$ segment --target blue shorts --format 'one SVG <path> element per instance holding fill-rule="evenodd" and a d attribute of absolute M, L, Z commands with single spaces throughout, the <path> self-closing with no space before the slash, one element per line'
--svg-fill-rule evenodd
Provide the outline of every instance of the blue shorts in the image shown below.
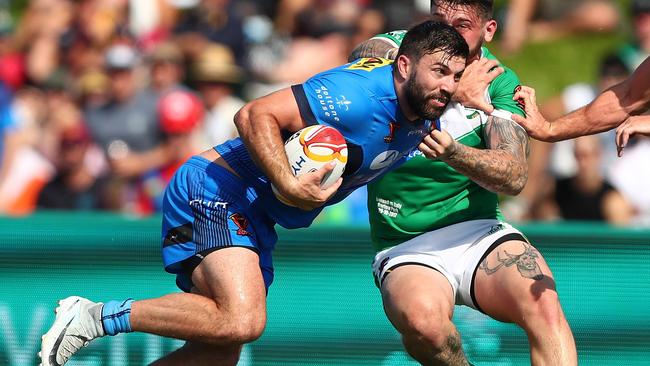
<path fill-rule="evenodd" d="M 188 292 L 192 289 L 191 273 L 205 255 L 213 251 L 230 247 L 247 247 L 259 254 L 259 263 L 267 290 L 273 280 L 272 251 L 277 241 L 277 235 L 274 228 L 275 223 L 262 210 L 255 190 L 250 186 L 224 168 L 201 157 L 195 156 L 190 159 L 179 168 L 166 189 L 163 201 L 162 246 L 162 256 L 166 271 L 177 275 L 176 283 L 181 290 Z"/>

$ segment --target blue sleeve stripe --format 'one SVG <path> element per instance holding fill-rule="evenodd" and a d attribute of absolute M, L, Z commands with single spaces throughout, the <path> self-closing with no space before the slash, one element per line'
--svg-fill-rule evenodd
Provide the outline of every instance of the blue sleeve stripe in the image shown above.
<path fill-rule="evenodd" d="M 308 126 L 313 125 L 317 125 L 318 122 L 310 106 L 305 92 L 301 83 L 296 85 L 292 85 L 291 89 L 298 106 L 301 117 L 305 121 Z"/>

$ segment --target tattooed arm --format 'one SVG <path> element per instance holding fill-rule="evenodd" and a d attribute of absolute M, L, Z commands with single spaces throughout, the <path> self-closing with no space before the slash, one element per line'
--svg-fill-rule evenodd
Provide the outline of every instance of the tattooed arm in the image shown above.
<path fill-rule="evenodd" d="M 526 160 L 529 150 L 529 138 L 525 131 L 514 122 L 510 120 L 494 116 L 490 116 L 485 126 L 485 138 L 489 149 L 478 149 L 466 146 L 452 139 L 450 135 L 444 131 L 435 130 L 423 140 L 419 147 L 425 156 L 442 160 L 486 189 L 493 192 L 514 195 L 518 194 L 525 186 L 527 179 L 527 164 Z"/>
<path fill-rule="evenodd" d="M 397 54 L 398 48 L 392 44 L 382 39 L 378 38 L 373 38 L 363 42 L 356 47 L 352 52 L 348 58 L 348 62 L 350 62 L 360 58 L 373 57 L 379 57 L 388 59 L 393 60 Z"/>

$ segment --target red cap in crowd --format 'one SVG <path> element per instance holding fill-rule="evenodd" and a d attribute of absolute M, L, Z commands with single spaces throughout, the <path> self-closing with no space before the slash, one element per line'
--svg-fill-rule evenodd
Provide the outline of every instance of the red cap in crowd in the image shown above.
<path fill-rule="evenodd" d="M 160 119 L 161 129 L 166 133 L 185 133 L 189 132 L 197 126 L 202 120 L 204 112 L 204 108 L 202 103 L 198 97 L 192 93 L 187 91 L 177 90 L 168 93 L 161 98 L 158 105 L 158 110 Z"/>

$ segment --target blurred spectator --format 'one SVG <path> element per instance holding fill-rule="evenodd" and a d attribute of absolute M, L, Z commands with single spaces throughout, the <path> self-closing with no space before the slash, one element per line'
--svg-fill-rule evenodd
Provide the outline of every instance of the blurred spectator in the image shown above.
<path fill-rule="evenodd" d="M 551 144 L 532 139 L 531 144 L 531 150 L 529 158 L 529 178 L 526 186 L 520 195 L 505 202 L 502 207 L 508 219 L 515 221 L 548 218 L 550 214 L 544 211 L 549 207 L 542 204 L 540 200 L 553 194 L 550 188 L 556 178 L 565 178 L 573 176 L 577 173 L 578 165 L 574 155 L 574 140 L 568 140 Z M 578 83 L 570 85 L 563 90 L 561 94 L 552 97 L 541 106 L 540 110 L 546 118 L 554 119 L 581 107 L 587 104 L 596 97 L 598 93 L 625 79 L 630 73 L 620 58 L 614 55 L 606 55 L 601 62 L 597 83 L 593 85 L 586 83 Z M 616 156 L 616 148 L 614 138 L 614 131 L 598 134 L 604 153 L 601 160 L 601 172 L 605 173 Z"/>
<path fill-rule="evenodd" d="M 147 171 L 165 165 L 170 159 L 168 152 L 163 143 L 163 136 L 158 123 L 156 108 L 158 96 L 148 92 L 139 90 L 136 80 L 135 68 L 140 60 L 134 49 L 124 44 L 119 44 L 108 49 L 105 56 L 105 65 L 110 81 L 109 103 L 99 106 L 87 106 L 85 115 L 88 128 L 94 141 L 99 145 L 108 159 L 112 179 L 109 185 L 111 210 L 133 211 L 135 204 L 136 188 L 135 183 L 137 178 Z"/>
<path fill-rule="evenodd" d="M 138 40 L 138 43 L 144 50 L 149 51 L 159 43 L 168 38 L 172 28 L 177 20 L 178 14 L 179 2 L 171 0 L 128 0 L 129 8 L 129 17 L 128 21 L 130 33 Z"/>
<path fill-rule="evenodd" d="M 637 137 L 630 141 L 626 147 L 624 155 L 614 161 L 608 172 L 612 185 L 622 193 L 632 205 L 634 209 L 634 213 L 632 219 L 632 224 L 636 226 L 641 226 L 650 227 L 650 188 L 650 164 L 648 164 L 648 158 L 650 155 L 650 139 L 646 137 Z"/>
<path fill-rule="evenodd" d="M 136 176 L 148 168 L 147 163 L 139 164 L 128 162 L 126 158 L 130 151 L 140 153 L 153 150 L 161 143 L 162 137 L 157 120 L 156 103 L 156 98 L 146 93 L 139 92 L 136 83 L 134 69 L 138 61 L 138 56 L 133 49 L 125 45 L 117 45 L 108 49 L 105 58 L 106 66 L 110 82 L 110 101 L 104 105 L 97 107 L 89 107 L 86 111 L 86 121 L 94 141 L 98 143 L 113 163 L 125 163 L 118 166 L 116 173 L 126 176 Z M 155 165 L 156 161 L 151 161 L 151 165 Z"/>
<path fill-rule="evenodd" d="M 426 0 L 377 0 L 372 3 L 377 7 L 381 9 L 386 16 L 386 29 L 389 30 L 408 29 L 412 26 L 424 20 L 430 16 L 430 1 Z"/>
<path fill-rule="evenodd" d="M 230 0 L 201 0 L 198 6 L 191 9 L 185 13 L 173 31 L 178 37 L 178 44 L 186 48 L 185 52 L 193 56 L 198 55 L 206 42 L 214 42 L 226 45 L 233 53 L 238 64 L 243 64 L 245 57 L 245 39 L 243 29 L 243 21 L 240 15 L 236 13 L 233 5 Z"/>
<path fill-rule="evenodd" d="M 149 61 L 151 64 L 151 83 L 150 88 L 153 93 L 159 96 L 172 90 L 183 87 L 182 83 L 184 76 L 184 57 L 180 48 L 171 42 L 167 41 L 156 45 L 149 56 Z"/>
<path fill-rule="evenodd" d="M 314 74 L 346 63 L 348 55 L 354 45 L 352 41 L 360 19 L 368 19 L 361 16 L 367 10 L 356 1 L 335 0 L 331 1 L 317 0 L 285 0 L 279 2 L 275 26 L 271 32 L 266 27 L 261 19 L 256 22 L 257 31 L 265 36 L 256 35 L 255 42 L 251 47 L 248 65 L 253 76 L 260 83 L 249 83 L 246 93 L 247 98 L 255 98 L 294 83 L 301 83 Z M 375 12 L 369 18 L 383 21 L 382 17 Z M 374 29 L 366 24 L 362 31 L 368 32 Z"/>
<path fill-rule="evenodd" d="M 538 41 L 550 40 L 577 33 L 592 32 L 596 33 L 611 32 L 615 30 L 619 23 L 620 19 L 617 8 L 612 2 L 604 0 L 510 0 L 507 9 L 505 29 L 502 35 L 501 47 L 504 52 L 513 53 L 517 52 L 527 40 Z"/>
<path fill-rule="evenodd" d="M 110 101 L 110 93 L 109 89 L 110 85 L 110 79 L 106 73 L 100 70 L 88 70 L 80 75 L 77 81 L 77 87 L 79 94 L 81 104 L 89 109 L 93 109 L 98 108 L 106 104 Z"/>
<path fill-rule="evenodd" d="M 36 0 L 30 2 L 17 30 L 16 39 L 18 45 L 27 51 L 26 56 L 26 68 L 29 79 L 35 83 L 42 83 L 56 71 L 62 72 L 61 60 L 62 56 L 60 42 L 65 34 L 71 31 L 75 12 L 75 6 L 70 0 Z"/>
<path fill-rule="evenodd" d="M 552 196 L 547 197 L 548 208 L 544 210 L 547 216 L 542 219 L 553 219 L 559 216 L 566 220 L 578 220 L 605 221 L 617 225 L 626 225 L 630 223 L 632 215 L 632 208 L 625 198 L 604 178 L 601 169 L 602 148 L 598 137 L 593 135 L 581 137 L 575 140 L 574 151 L 578 167 L 576 175 L 565 178 L 559 178 L 554 181 L 554 192 Z"/>
<path fill-rule="evenodd" d="M 135 212 L 141 215 L 145 215 L 161 211 L 162 207 L 162 199 L 165 188 L 175 172 L 189 157 L 203 150 L 197 140 L 197 135 L 204 113 L 204 106 L 198 97 L 190 92 L 181 90 L 177 90 L 168 93 L 161 98 L 158 104 L 160 126 L 166 137 L 165 145 L 170 152 L 171 158 L 169 162 L 159 168 L 153 169 L 144 174 L 139 183 L 137 205 Z"/>
<path fill-rule="evenodd" d="M 55 172 L 54 167 L 46 157 L 55 152 L 49 151 L 49 142 L 53 137 L 53 133 L 46 133 L 45 126 L 50 121 L 47 100 L 44 93 L 36 89 L 23 89 L 16 94 L 11 106 L 11 111 L 13 119 L 11 133 L 11 152 L 5 151 L 7 155 L 2 167 L 2 177 L 0 181 L 0 212 L 9 215 L 23 215 L 31 213 L 35 208 L 39 192 Z M 65 110 L 67 105 L 63 104 L 60 110 Z"/>
<path fill-rule="evenodd" d="M 217 44 L 212 44 L 204 50 L 192 66 L 192 77 L 204 101 L 207 111 L 202 128 L 202 144 L 203 148 L 209 148 L 237 136 L 238 132 L 234 123 L 234 115 L 246 103 L 233 94 L 235 86 L 243 81 L 244 73 L 242 69 L 236 65 L 233 55 L 227 47 Z"/>
<path fill-rule="evenodd" d="M 13 97 L 10 91 L 5 85 L 4 83 L 0 82 L 0 184 L 1 186 L 5 176 L 7 175 L 8 169 L 14 157 L 18 144 L 17 134 L 16 133 L 17 125 L 15 116 L 12 110 L 12 99 Z"/>
<path fill-rule="evenodd" d="M 106 197 L 107 182 L 106 178 L 99 176 L 96 169 L 97 159 L 101 159 L 100 152 L 92 144 L 89 133 L 83 123 L 79 122 L 64 128 L 60 133 L 58 153 L 54 162 L 57 171 L 53 178 L 43 188 L 40 192 L 37 204 L 38 208 L 69 210 L 83 210 L 104 209 L 108 206 L 104 201 Z"/>
<path fill-rule="evenodd" d="M 0 9 L 0 82 L 14 91 L 18 90 L 23 84 L 26 77 L 25 62 L 23 54 L 19 52 L 11 35 L 11 26 L 8 21 L 9 15 Z"/>
<path fill-rule="evenodd" d="M 636 69 L 642 61 L 650 55 L 650 0 L 632 0 L 630 8 L 632 21 L 633 33 L 633 39 L 622 47 L 619 52 L 619 56 L 623 59 L 629 69 L 632 70 Z"/>

